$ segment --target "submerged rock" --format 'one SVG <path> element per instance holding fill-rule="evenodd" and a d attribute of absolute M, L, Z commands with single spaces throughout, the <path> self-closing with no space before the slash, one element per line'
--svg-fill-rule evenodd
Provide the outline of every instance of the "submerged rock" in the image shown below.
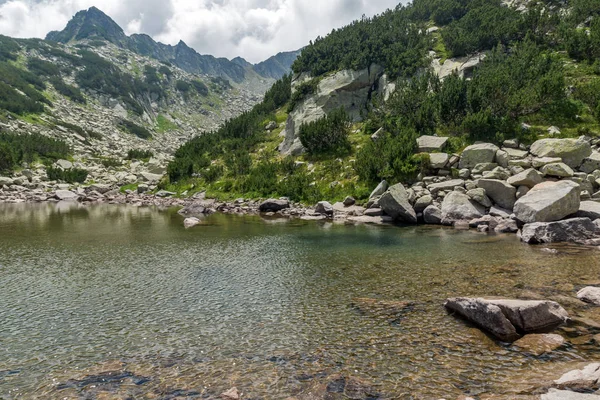
<path fill-rule="evenodd" d="M 529 334 L 513 343 L 518 347 L 524 351 L 538 356 L 555 350 L 561 347 L 565 344 L 565 340 L 562 336 L 555 334 Z"/>
<path fill-rule="evenodd" d="M 515 203 L 514 212 L 517 218 L 524 223 L 543 222 L 550 222 L 559 220 L 577 212 L 580 207 L 580 198 L 579 185 L 570 181 L 560 181 L 558 182 L 545 182 L 537 185 Z"/>
<path fill-rule="evenodd" d="M 239 400 L 241 399 L 241 395 L 236 387 L 234 387 L 225 392 L 220 395 L 221 400 Z"/>
<path fill-rule="evenodd" d="M 503 341 L 512 342 L 520 338 L 524 334 L 551 330 L 563 324 L 568 318 L 568 314 L 557 302 L 547 301 L 513 300 L 507 299 L 462 298 L 451 298 L 446 301 L 445 305 L 447 309 L 455 312 L 484 329 Z"/>
<path fill-rule="evenodd" d="M 556 222 L 537 222 L 524 225 L 521 234 L 521 240 L 526 243 L 533 244 L 554 243 L 563 242 L 584 243 L 597 237 L 597 227 L 589 218 L 575 218 Z"/>
<path fill-rule="evenodd" d="M 192 217 L 190 218 L 186 218 L 184 221 L 184 227 L 186 228 L 190 228 L 196 226 L 200 224 L 200 220 L 198 218 Z"/>

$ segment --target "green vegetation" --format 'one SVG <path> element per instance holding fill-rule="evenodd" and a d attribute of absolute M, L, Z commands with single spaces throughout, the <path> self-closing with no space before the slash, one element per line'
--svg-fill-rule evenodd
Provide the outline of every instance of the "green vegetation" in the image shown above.
<path fill-rule="evenodd" d="M 88 175 L 88 171 L 83 169 L 74 168 L 68 169 L 56 168 L 49 166 L 46 170 L 48 178 L 51 180 L 68 182 L 69 183 L 84 183 Z"/>
<path fill-rule="evenodd" d="M 49 138 L 45 136 L 37 134 L 19 135 L 8 133 L 0 133 L 0 171 L 9 171 L 17 168 L 24 163 L 30 163 L 37 160 L 44 162 L 51 162 L 68 157 L 70 151 L 68 146 L 65 142 Z"/>
<path fill-rule="evenodd" d="M 142 139 L 148 139 L 152 138 L 152 134 L 145 128 L 132 122 L 128 120 L 121 120 L 118 124 L 119 127 L 126 132 L 134 135 Z"/>
<path fill-rule="evenodd" d="M 178 129 L 178 126 L 162 114 L 159 114 L 156 119 L 157 126 L 156 130 L 158 131 L 156 132 L 162 133 L 172 131 Z"/>
<path fill-rule="evenodd" d="M 351 69 L 358 70 L 370 67 L 374 63 L 385 66 L 386 70 L 392 77 L 413 75 L 419 67 L 424 66 L 428 45 L 428 40 L 422 29 L 411 21 L 408 9 L 400 5 L 394 10 L 389 10 L 378 16 L 371 18 L 364 17 L 341 29 L 334 30 L 325 38 L 318 38 L 303 49 L 302 53 L 292 66 L 294 73 L 309 72 L 315 77 L 334 71 L 342 69 Z"/>
<path fill-rule="evenodd" d="M 146 150 L 132 149 L 128 151 L 128 154 L 126 159 L 131 160 L 149 160 L 150 158 L 154 156 L 153 152 Z"/>
<path fill-rule="evenodd" d="M 113 158 L 101 158 L 100 162 L 105 168 L 118 167 L 122 165 L 122 162 L 117 159 Z"/>
<path fill-rule="evenodd" d="M 198 80 L 192 80 L 191 83 L 199 94 L 202 96 L 208 96 L 209 92 L 209 89 L 207 85 L 202 82 Z"/>
<path fill-rule="evenodd" d="M 348 138 L 351 121 L 344 109 L 341 108 L 330 113 L 324 117 L 313 122 L 301 125 L 299 132 L 299 136 L 302 144 L 311 155 L 328 154 L 333 156 L 346 155 L 351 151 L 351 145 Z"/>

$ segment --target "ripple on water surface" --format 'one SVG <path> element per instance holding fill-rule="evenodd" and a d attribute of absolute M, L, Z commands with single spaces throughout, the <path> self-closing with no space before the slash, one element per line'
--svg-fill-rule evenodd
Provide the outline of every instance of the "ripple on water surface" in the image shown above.
<path fill-rule="evenodd" d="M 0 398 L 61 397 L 93 398 L 102 393 L 148 397 L 213 397 L 235 385 L 250 398 L 283 399 L 339 374 L 366 380 L 387 398 L 452 398 L 464 394 L 525 392 L 541 375 L 555 378 L 558 371 L 581 361 L 600 358 L 589 345 L 570 345 L 552 354 L 536 358 L 497 343 L 473 327 L 446 314 L 442 306 L 446 297 L 487 295 L 535 298 L 572 298 L 580 284 L 599 280 L 599 251 L 574 247 L 560 247 L 553 253 L 520 244 L 514 236 L 493 236 L 428 227 L 380 227 L 298 222 L 276 223 L 255 217 L 211 216 L 199 227 L 187 231 L 175 211 L 115 206 L 58 205 L 0 205 Z M 565 305 L 571 313 L 585 312 L 575 303 Z M 389 301 L 385 309 L 370 299 Z"/>

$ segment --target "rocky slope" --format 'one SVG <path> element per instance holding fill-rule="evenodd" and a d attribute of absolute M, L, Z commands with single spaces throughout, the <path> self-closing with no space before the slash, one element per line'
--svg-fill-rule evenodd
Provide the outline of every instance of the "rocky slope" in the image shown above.
<path fill-rule="evenodd" d="M 201 55 L 181 41 L 175 46 L 167 45 L 154 41 L 150 36 L 143 34 L 126 35 L 121 27 L 95 6 L 76 14 L 63 31 L 53 31 L 46 36 L 46 40 L 64 43 L 76 42 L 85 39 L 105 40 L 120 48 L 129 50 L 141 55 L 170 63 L 190 73 L 205 74 L 213 76 L 220 76 L 238 83 L 251 80 L 272 79 L 278 79 L 289 72 L 292 64 L 298 55 L 300 51 L 280 53 L 256 65 L 251 64 L 242 59 L 229 60 L 208 55 Z"/>

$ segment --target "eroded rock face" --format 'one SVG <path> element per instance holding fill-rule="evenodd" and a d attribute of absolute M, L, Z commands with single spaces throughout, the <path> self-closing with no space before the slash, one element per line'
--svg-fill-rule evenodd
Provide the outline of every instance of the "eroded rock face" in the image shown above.
<path fill-rule="evenodd" d="M 577 168 L 582 165 L 583 161 L 592 154 L 592 150 L 591 146 L 587 141 L 580 138 L 581 139 L 544 139 L 536 141 L 531 147 L 530 152 L 534 155 L 541 158 L 550 157 L 560 158 L 567 165 L 572 168 Z"/>
<path fill-rule="evenodd" d="M 446 224 L 450 224 L 457 221 L 468 221 L 483 217 L 485 214 L 485 208 L 476 202 L 472 200 L 465 194 L 457 192 L 450 192 L 444 199 L 442 206 L 442 223 Z"/>
<path fill-rule="evenodd" d="M 373 86 L 383 73 L 383 68 L 374 64 L 371 67 L 360 71 L 344 70 L 322 79 L 319 83 L 316 93 L 298 104 L 289 115 L 286 124 L 284 140 L 279 149 L 282 154 L 300 155 L 304 150 L 298 136 L 301 124 L 315 121 L 323 117 L 333 110 L 343 107 L 354 121 L 360 121 L 361 113 L 368 101 Z"/>
<path fill-rule="evenodd" d="M 550 301 L 534 301 L 505 299 L 463 298 L 451 298 L 446 301 L 445 306 L 448 310 L 453 311 L 491 333 L 502 341 L 512 342 L 518 339 L 524 334 L 551 330 L 566 322 L 568 318 L 568 313 L 558 303 Z"/>
<path fill-rule="evenodd" d="M 557 182 L 545 182 L 537 185 L 515 203 L 514 212 L 517 218 L 521 221 L 527 223 L 557 221 L 577 212 L 580 206 L 580 196 L 579 185 L 570 181 L 561 181 Z"/>
<path fill-rule="evenodd" d="M 379 199 L 379 204 L 381 208 L 386 214 L 394 219 L 410 223 L 417 223 L 417 218 L 414 210 L 409 201 L 409 196 L 406 190 L 402 184 L 398 184 L 389 188 L 387 192 Z"/>
<path fill-rule="evenodd" d="M 524 225 L 521 234 L 521 240 L 526 243 L 533 244 L 555 243 L 562 242 L 584 243 L 597 237 L 596 226 L 589 218 L 574 218 L 561 221 L 545 223 L 532 223 Z"/>

